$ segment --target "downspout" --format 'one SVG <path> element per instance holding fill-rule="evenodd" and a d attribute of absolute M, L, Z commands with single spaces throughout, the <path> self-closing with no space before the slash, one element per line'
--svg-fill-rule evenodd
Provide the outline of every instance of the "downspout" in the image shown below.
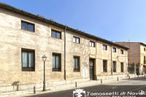
<path fill-rule="evenodd" d="M 112 54 L 112 50 L 113 48 L 111 44 L 111 75 L 113 75 L 113 65 Z"/>
<path fill-rule="evenodd" d="M 64 34 L 64 80 L 66 80 L 66 31 L 67 27 L 65 25 Z"/>
<path fill-rule="evenodd" d="M 95 66 L 94 72 L 95 76 L 95 80 L 97 80 L 97 74 L 98 76 L 97 71 L 97 64 L 96 66 L 97 60 L 97 55 L 98 57 L 97 52 L 97 45 L 98 41 L 96 41 L 95 44 L 96 50 L 95 63 L 94 62 Z"/>

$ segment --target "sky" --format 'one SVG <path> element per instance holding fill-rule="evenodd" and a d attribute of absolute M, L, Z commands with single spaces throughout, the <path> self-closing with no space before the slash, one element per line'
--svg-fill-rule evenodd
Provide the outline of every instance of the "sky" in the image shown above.
<path fill-rule="evenodd" d="M 55 21 L 62 24 L 67 25 L 76 29 L 78 29 L 85 32 L 114 42 L 125 41 L 143 42 L 146 43 L 146 0 L 0 0 L 0 2 L 8 4 L 20 9 L 36 14 Z"/>

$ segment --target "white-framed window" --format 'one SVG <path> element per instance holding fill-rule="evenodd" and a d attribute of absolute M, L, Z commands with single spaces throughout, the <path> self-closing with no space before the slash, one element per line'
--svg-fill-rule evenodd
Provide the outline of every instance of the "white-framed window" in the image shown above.
<path fill-rule="evenodd" d="M 108 46 L 104 44 L 103 45 L 103 50 L 107 50 L 108 48 Z"/>
<path fill-rule="evenodd" d="M 89 43 L 90 47 L 96 47 L 96 43 L 94 41 L 90 41 Z"/>
<path fill-rule="evenodd" d="M 113 47 L 113 52 L 116 53 L 117 51 L 116 47 Z"/>
<path fill-rule="evenodd" d="M 73 37 L 73 42 L 76 43 L 80 44 L 80 37 L 74 36 Z"/>
<path fill-rule="evenodd" d="M 121 49 L 120 52 L 121 50 L 121 54 L 124 54 L 124 50 Z"/>

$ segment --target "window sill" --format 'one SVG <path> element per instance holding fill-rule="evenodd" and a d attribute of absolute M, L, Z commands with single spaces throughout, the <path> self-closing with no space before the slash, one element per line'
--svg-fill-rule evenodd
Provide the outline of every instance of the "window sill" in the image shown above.
<path fill-rule="evenodd" d="M 61 38 L 59 38 L 51 37 L 52 39 L 61 40 L 63 39 Z"/>
<path fill-rule="evenodd" d="M 75 44 L 80 45 L 80 43 L 72 42 Z"/>
<path fill-rule="evenodd" d="M 25 72 L 35 72 L 35 69 L 33 68 L 22 68 L 22 71 Z"/>
<path fill-rule="evenodd" d="M 103 71 L 102 73 L 109 73 L 107 71 L 105 72 Z"/>
<path fill-rule="evenodd" d="M 88 46 L 91 48 L 95 48 L 97 47 Z"/>
<path fill-rule="evenodd" d="M 52 72 L 61 72 L 60 68 L 59 70 L 53 69 L 52 69 Z"/>
<path fill-rule="evenodd" d="M 35 31 L 28 31 L 30 30 L 20 29 L 23 31 L 28 32 L 35 33 Z"/>
<path fill-rule="evenodd" d="M 72 70 L 75 72 L 80 72 L 80 70 Z"/>

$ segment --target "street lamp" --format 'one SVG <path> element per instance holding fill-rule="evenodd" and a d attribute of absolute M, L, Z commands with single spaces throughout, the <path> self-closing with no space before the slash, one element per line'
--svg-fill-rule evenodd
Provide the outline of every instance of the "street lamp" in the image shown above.
<path fill-rule="evenodd" d="M 46 89 L 46 85 L 45 76 L 45 62 L 47 58 L 44 54 L 42 57 L 42 59 L 44 64 L 42 65 L 44 65 L 43 72 L 43 91 L 47 90 Z"/>

